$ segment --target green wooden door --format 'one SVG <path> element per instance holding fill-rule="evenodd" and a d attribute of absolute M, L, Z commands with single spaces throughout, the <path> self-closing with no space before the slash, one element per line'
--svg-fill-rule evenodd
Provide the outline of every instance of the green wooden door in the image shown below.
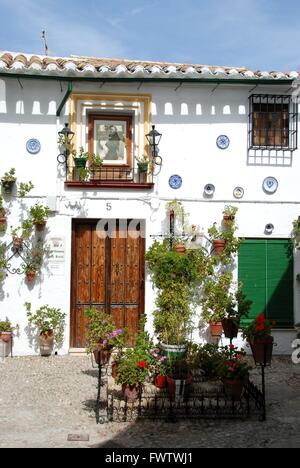
<path fill-rule="evenodd" d="M 243 289 L 248 298 L 253 301 L 250 314 L 248 318 L 243 320 L 243 324 L 247 324 L 258 316 L 261 312 L 265 312 L 266 316 L 271 320 L 275 320 L 277 327 L 291 327 L 294 323 L 294 310 L 293 273 L 294 269 L 293 262 L 293 248 L 290 240 L 284 240 L 270 239 L 266 240 L 258 239 L 247 239 L 241 244 L 239 254 L 239 279 L 243 284 Z"/>

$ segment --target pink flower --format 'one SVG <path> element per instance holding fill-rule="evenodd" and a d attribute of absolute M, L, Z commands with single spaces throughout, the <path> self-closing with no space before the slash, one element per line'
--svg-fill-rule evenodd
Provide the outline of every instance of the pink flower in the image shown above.
<path fill-rule="evenodd" d="M 104 345 L 105 345 L 109 342 L 107 340 L 103 340 L 102 343 Z"/>

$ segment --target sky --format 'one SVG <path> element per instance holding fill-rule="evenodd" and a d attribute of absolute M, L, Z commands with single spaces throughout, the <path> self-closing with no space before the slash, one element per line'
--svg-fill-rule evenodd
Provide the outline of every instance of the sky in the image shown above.
<path fill-rule="evenodd" d="M 202 64 L 250 68 L 254 70 L 300 70 L 300 29 L 299 25 L 300 11 L 300 0 L 125 0 L 0 0 L 0 50 L 39 54 L 45 53 L 41 30 L 46 30 L 49 51 L 49 55 L 60 56 L 80 55 L 101 57 Z"/>

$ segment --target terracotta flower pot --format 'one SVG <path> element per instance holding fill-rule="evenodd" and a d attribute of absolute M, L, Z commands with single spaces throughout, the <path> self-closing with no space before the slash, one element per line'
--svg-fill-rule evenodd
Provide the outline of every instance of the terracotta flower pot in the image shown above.
<path fill-rule="evenodd" d="M 36 229 L 39 233 L 40 232 L 44 231 L 47 223 L 47 221 L 43 221 L 45 222 L 37 223 L 35 225 Z"/>
<path fill-rule="evenodd" d="M 235 216 L 233 215 L 224 215 L 223 218 L 223 224 L 226 229 L 230 228 L 233 224 L 235 220 Z"/>
<path fill-rule="evenodd" d="M 175 246 L 175 251 L 181 255 L 182 257 L 185 254 L 186 250 L 186 248 L 184 244 L 179 244 Z"/>
<path fill-rule="evenodd" d="M 210 331 L 212 336 L 215 337 L 221 337 L 222 335 L 223 329 L 222 322 L 210 322 Z"/>
<path fill-rule="evenodd" d="M 18 250 L 21 249 L 23 245 L 24 239 L 20 237 L 13 237 L 13 247 Z"/>
<path fill-rule="evenodd" d="M 11 352 L 12 340 L 12 332 L 0 332 L 0 357 L 8 357 Z"/>
<path fill-rule="evenodd" d="M 223 253 L 226 243 L 226 241 L 221 239 L 217 239 L 213 240 L 213 253 L 217 255 Z"/>
<path fill-rule="evenodd" d="M 240 400 L 242 396 L 244 388 L 245 381 L 243 380 L 239 380 L 223 379 L 224 389 L 226 396 L 231 399 L 236 400 Z"/>
<path fill-rule="evenodd" d="M 111 368 L 111 372 L 112 378 L 114 378 L 115 379 L 117 374 L 117 370 L 118 364 L 117 362 L 113 362 Z"/>
<path fill-rule="evenodd" d="M 0 226 L 3 226 L 7 224 L 7 218 L 5 217 L 0 217 Z"/>
<path fill-rule="evenodd" d="M 112 352 L 112 346 L 100 344 L 97 345 L 97 350 L 94 351 L 94 355 L 95 361 L 97 365 L 101 364 L 102 365 L 107 365 L 109 362 Z"/>
<path fill-rule="evenodd" d="M 255 363 L 261 365 L 270 365 L 272 361 L 272 357 L 274 342 L 274 338 L 271 336 L 263 338 L 257 338 L 252 341 L 250 341 L 250 345 Z"/>
<path fill-rule="evenodd" d="M 231 339 L 237 338 L 238 334 L 239 328 L 235 321 L 231 319 L 223 319 L 222 322 L 222 324 L 224 332 L 226 338 Z"/>
<path fill-rule="evenodd" d="M 166 376 L 160 375 L 156 375 L 155 377 L 155 381 L 154 381 L 156 388 L 160 389 L 164 389 L 165 388 L 167 383 L 167 379 Z"/>
<path fill-rule="evenodd" d="M 132 385 L 128 384 L 123 384 L 122 387 L 122 391 L 125 399 L 129 400 L 130 401 L 134 401 L 138 398 L 141 393 L 141 391 L 142 389 L 140 384 L 136 384 Z"/>
<path fill-rule="evenodd" d="M 53 330 L 49 330 L 49 331 L 40 334 L 40 352 L 41 356 L 47 357 L 51 355 L 53 351 L 54 343 L 54 334 Z"/>
<path fill-rule="evenodd" d="M 29 271 L 27 272 L 26 273 L 26 278 L 29 283 L 31 283 L 35 281 L 36 277 L 36 272 L 34 271 Z"/>

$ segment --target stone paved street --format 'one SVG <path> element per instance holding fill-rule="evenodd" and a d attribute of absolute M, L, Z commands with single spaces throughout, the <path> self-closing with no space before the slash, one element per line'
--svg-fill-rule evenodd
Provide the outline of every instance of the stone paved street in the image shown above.
<path fill-rule="evenodd" d="M 11 447 L 146 447 L 154 448 L 231 447 L 291 447 L 300 448 L 300 365 L 293 365 L 289 359 L 275 359 L 272 369 L 267 369 L 268 419 L 265 424 L 256 420 L 246 421 L 214 421 L 208 420 L 168 424 L 163 422 L 113 423 L 96 426 L 95 419 L 94 405 L 97 392 L 97 372 L 92 368 L 90 359 L 86 356 L 78 357 L 67 356 L 46 358 L 34 357 L 7 359 L 0 366 L 1 377 L 0 384 L 0 448 Z M 89 442 L 67 442 L 68 434 L 89 435 Z"/>

